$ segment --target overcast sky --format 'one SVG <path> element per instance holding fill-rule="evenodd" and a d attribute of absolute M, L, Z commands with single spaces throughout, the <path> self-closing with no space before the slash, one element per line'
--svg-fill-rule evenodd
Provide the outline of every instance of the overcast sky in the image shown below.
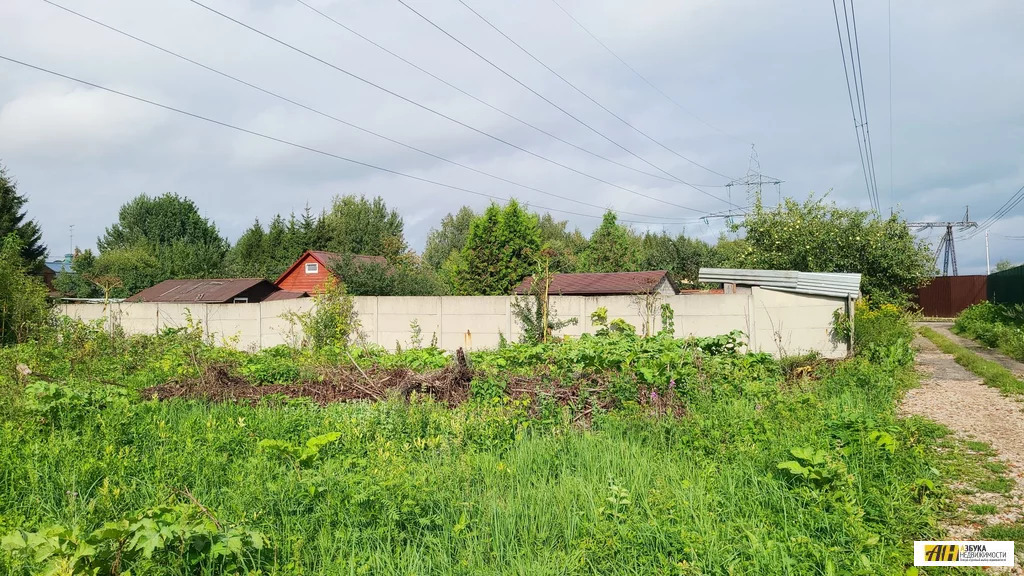
<path fill-rule="evenodd" d="M 558 0 L 572 15 L 675 102 L 645 84 L 570 20 L 552 0 L 464 1 L 512 39 L 639 132 L 609 114 L 535 62 L 456 0 L 405 0 L 409 5 L 565 111 L 560 111 L 434 28 L 396 0 L 307 0 L 314 8 L 488 104 L 592 153 L 584 153 L 448 87 L 334 24 L 295 0 L 200 0 L 205 4 L 334 65 L 440 113 L 422 109 L 255 33 L 186 0 L 54 0 L 73 10 L 321 112 L 489 174 L 566 198 L 556 198 L 474 172 L 381 139 L 217 75 L 37 0 L 2 0 L 0 54 L 299 145 L 460 188 L 578 214 L 553 213 L 589 233 L 604 207 L 629 212 L 635 228 L 678 231 L 714 240 L 722 220 L 700 221 L 701 213 L 717 213 L 744 202 L 746 190 L 719 186 L 748 172 L 754 142 L 762 173 L 782 180 L 781 193 L 803 199 L 811 192 L 826 193 L 842 205 L 868 207 L 831 2 Z M 0 60 L 0 160 L 29 200 L 28 213 L 40 222 L 52 257 L 67 252 L 71 224 L 76 246 L 91 247 L 124 202 L 141 193 L 176 192 L 191 198 L 232 242 L 257 217 L 266 222 L 276 213 L 300 212 L 307 203 L 318 212 L 337 194 L 380 195 L 404 216 L 407 238 L 417 251 L 441 217 L 465 204 L 481 210 L 491 199 L 359 165 L 219 126 Z M 891 133 L 887 2 L 872 0 L 856 4 L 862 66 L 880 200 L 885 212 L 893 205 L 911 220 L 960 219 L 968 203 L 975 220 L 987 218 L 1024 184 L 1024 3 L 1016 1 L 900 0 L 891 4 Z M 1024 226 L 1024 205 L 991 227 L 992 260 L 1022 261 Z M 984 272 L 984 238 L 958 243 L 961 273 Z M 443 118 L 441 113 L 531 152 L 534 156 Z M 665 172 L 690 184 L 709 185 L 703 193 L 667 179 Z M 766 200 L 776 202 L 775 186 L 767 186 Z"/>

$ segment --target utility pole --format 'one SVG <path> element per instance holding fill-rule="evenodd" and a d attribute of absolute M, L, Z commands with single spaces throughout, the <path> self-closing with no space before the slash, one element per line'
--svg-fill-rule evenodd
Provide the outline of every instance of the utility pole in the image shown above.
<path fill-rule="evenodd" d="M 990 254 L 989 247 L 989 231 L 986 230 L 985 235 L 985 248 L 986 260 L 987 274 L 991 274 Z"/>
<path fill-rule="evenodd" d="M 937 265 L 940 253 L 944 255 L 943 268 L 943 276 L 949 276 L 950 264 L 952 262 L 952 275 L 957 277 L 958 271 L 954 241 L 954 227 L 959 231 L 978 227 L 977 222 L 971 221 L 969 215 L 969 207 L 967 207 L 964 217 L 961 221 L 931 222 L 907 222 L 908 228 L 915 229 L 945 228 L 946 230 L 940 241 L 935 253 L 935 260 Z"/>

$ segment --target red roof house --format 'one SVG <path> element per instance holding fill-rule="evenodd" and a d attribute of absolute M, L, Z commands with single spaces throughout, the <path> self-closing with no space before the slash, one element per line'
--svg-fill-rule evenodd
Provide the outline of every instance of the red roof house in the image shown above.
<path fill-rule="evenodd" d="M 601 273 L 557 274 L 552 275 L 549 291 L 549 295 L 573 295 L 590 296 L 647 294 L 656 292 L 665 295 L 673 295 L 679 293 L 666 270 L 656 271 Z M 533 278 L 526 277 L 515 289 L 515 294 L 528 294 Z"/>
<path fill-rule="evenodd" d="M 274 282 L 280 289 L 289 291 L 313 293 L 321 287 L 332 274 L 330 267 L 331 263 L 344 257 L 342 254 L 324 251 L 307 251 Z M 386 264 L 387 260 L 381 256 L 375 256 L 353 255 L 355 262 L 364 263 Z"/>

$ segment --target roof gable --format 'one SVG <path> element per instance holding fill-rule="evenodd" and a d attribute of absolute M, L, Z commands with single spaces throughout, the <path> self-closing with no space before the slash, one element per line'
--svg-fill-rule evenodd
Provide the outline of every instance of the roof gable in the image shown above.
<path fill-rule="evenodd" d="M 307 250 L 284 272 L 275 280 L 274 284 L 279 284 L 290 275 L 309 257 L 317 262 L 326 269 L 330 270 L 330 262 L 343 258 L 343 254 L 333 252 L 316 250 Z M 386 258 L 382 256 L 355 255 L 351 256 L 357 261 L 363 263 L 387 264 Z"/>

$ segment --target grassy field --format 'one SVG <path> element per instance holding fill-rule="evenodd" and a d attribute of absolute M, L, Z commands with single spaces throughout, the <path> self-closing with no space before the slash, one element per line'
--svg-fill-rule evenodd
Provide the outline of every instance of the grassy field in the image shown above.
<path fill-rule="evenodd" d="M 936 519 L 947 493 L 936 469 L 936 444 L 944 430 L 923 420 L 895 418 L 895 399 L 913 381 L 908 343 L 899 338 L 864 344 L 865 355 L 839 364 L 811 360 L 780 363 L 765 355 L 744 353 L 735 336 L 693 341 L 610 333 L 559 344 L 521 344 L 470 354 L 465 365 L 431 347 L 392 353 L 356 350 L 237 352 L 207 343 L 190 331 L 153 337 L 121 338 L 81 325 L 66 324 L 32 344 L 0 350 L 0 474 L 0 572 L 176 574 L 902 574 L 912 560 L 911 540 L 939 536 Z M 326 393 L 386 399 L 319 404 Z M 211 401 L 237 394 L 246 401 Z"/>

